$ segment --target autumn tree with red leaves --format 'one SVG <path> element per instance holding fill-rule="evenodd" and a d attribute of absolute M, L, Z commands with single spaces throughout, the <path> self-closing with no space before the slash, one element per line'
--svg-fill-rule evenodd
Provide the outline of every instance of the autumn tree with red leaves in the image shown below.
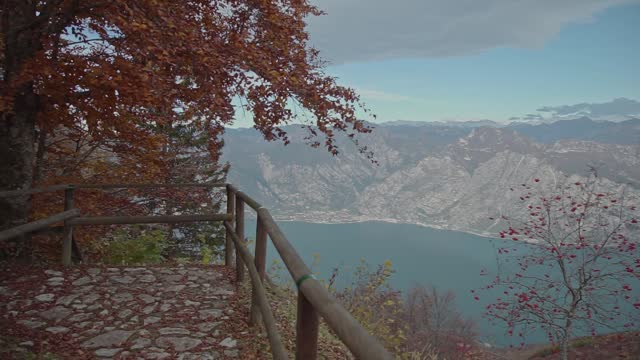
<path fill-rule="evenodd" d="M 113 181 L 144 182 L 162 179 L 170 160 L 161 153 L 169 140 L 166 132 L 156 131 L 186 120 L 198 133 L 207 135 L 207 148 L 214 163 L 219 157 L 224 126 L 232 124 L 237 105 L 250 112 L 256 129 L 268 140 L 289 141 L 281 126 L 294 120 L 293 106 L 299 106 L 312 115 L 308 130 L 318 135 L 309 141 L 312 146 L 324 146 L 331 154 L 339 152 L 333 136 L 342 131 L 350 138 L 370 130 L 355 112 L 364 108 L 354 90 L 337 85 L 334 78 L 326 75 L 316 50 L 309 47 L 304 19 L 321 13 L 305 0 L 8 0 L 2 2 L 0 17 L 0 190 L 26 189 L 36 185 L 66 182 L 106 182 Z M 26 221 L 30 214 L 29 197 L 0 200 L 0 229 Z"/>
<path fill-rule="evenodd" d="M 583 182 L 565 183 L 554 187 L 534 178 L 531 184 L 522 184 L 524 192 L 520 198 L 527 215 L 523 217 L 503 217 L 509 228 L 499 233 L 500 237 L 513 242 L 527 242 L 526 250 L 517 250 L 507 244 L 498 249 L 501 271 L 485 289 L 498 292 L 500 296 L 486 308 L 489 318 L 506 323 L 509 334 L 524 337 L 527 331 L 542 330 L 547 333 L 549 341 L 560 345 L 563 359 L 567 359 L 569 341 L 575 336 L 587 332 L 594 335 L 601 330 L 627 329 L 636 326 L 640 313 L 640 301 L 637 290 L 640 278 L 640 254 L 638 250 L 639 234 L 637 200 L 628 195 L 624 186 L 618 186 L 598 177 L 595 171 Z"/>

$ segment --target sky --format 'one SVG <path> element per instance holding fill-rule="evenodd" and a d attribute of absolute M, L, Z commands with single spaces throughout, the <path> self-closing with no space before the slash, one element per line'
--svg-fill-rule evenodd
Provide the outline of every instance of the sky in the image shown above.
<path fill-rule="evenodd" d="M 460 121 L 488 119 L 501 122 L 513 120 L 535 120 L 542 116 L 549 117 L 575 106 L 589 109 L 594 106 L 612 115 L 632 110 L 640 115 L 640 0 L 311 0 L 327 14 L 309 20 L 308 25 L 312 45 L 321 51 L 321 56 L 329 61 L 327 73 L 338 78 L 339 84 L 355 88 L 369 107 L 378 117 L 377 122 L 401 120 L 420 121 Z"/>

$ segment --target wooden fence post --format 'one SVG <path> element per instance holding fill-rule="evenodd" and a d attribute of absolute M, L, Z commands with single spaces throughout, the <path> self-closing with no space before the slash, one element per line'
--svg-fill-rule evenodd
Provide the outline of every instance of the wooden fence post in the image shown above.
<path fill-rule="evenodd" d="M 265 272 L 266 268 L 267 236 L 266 230 L 258 212 L 256 231 L 255 258 L 254 262 L 261 281 L 264 283 Z M 258 303 L 257 295 L 255 289 L 252 290 L 252 300 L 249 325 L 253 326 L 260 323 L 261 315 Z"/>
<path fill-rule="evenodd" d="M 317 312 L 313 307 L 300 290 L 298 292 L 297 313 L 296 336 L 296 360 L 315 360 L 317 357 L 317 346 L 319 321 Z"/>
<path fill-rule="evenodd" d="M 232 267 L 233 263 L 234 243 L 231 237 L 231 232 L 228 228 L 226 231 L 225 246 L 225 266 Z M 233 216 L 235 210 L 235 195 L 230 185 L 227 185 L 227 214 L 232 214 L 232 219 L 228 222 L 233 226 L 234 221 Z"/>
<path fill-rule="evenodd" d="M 62 258 L 62 262 L 65 267 L 71 265 L 72 259 L 73 228 L 68 219 L 64 221 L 63 237 Z M 64 206 L 64 210 L 67 211 L 73 209 L 74 203 L 74 187 L 70 187 L 65 190 Z"/>
<path fill-rule="evenodd" d="M 245 239 L 244 234 L 244 201 L 236 194 L 235 207 L 236 205 L 236 233 L 240 241 L 244 243 Z M 242 260 L 238 249 L 236 247 L 236 280 L 241 283 L 244 279 L 244 265 Z"/>

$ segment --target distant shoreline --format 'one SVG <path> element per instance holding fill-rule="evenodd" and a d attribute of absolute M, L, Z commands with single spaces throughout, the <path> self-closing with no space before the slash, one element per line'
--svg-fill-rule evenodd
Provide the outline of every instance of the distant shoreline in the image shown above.
<path fill-rule="evenodd" d="M 377 222 L 395 224 L 415 225 L 421 227 L 444 231 L 460 232 L 490 239 L 505 240 L 497 236 L 494 236 L 488 233 L 482 233 L 459 229 L 453 229 L 435 225 L 429 225 L 421 223 L 407 222 L 395 219 L 386 219 L 388 218 L 381 219 L 377 218 L 359 219 L 332 221 L 328 221 L 293 218 L 286 216 L 274 216 L 274 220 L 285 222 L 300 222 L 312 224 L 327 224 L 331 225 L 373 222 Z"/>
<path fill-rule="evenodd" d="M 301 218 L 284 215 L 273 215 L 274 220 L 281 222 L 299 222 L 311 224 L 325 224 L 330 225 L 349 224 L 371 222 L 378 222 L 390 224 L 396 224 L 413 225 L 425 228 L 444 231 L 458 232 L 476 236 L 491 240 L 509 241 L 509 239 L 499 237 L 498 234 L 484 233 L 460 229 L 453 229 L 441 226 L 421 223 L 408 222 L 390 218 L 367 218 L 332 220 L 315 220 L 306 218 Z M 525 240 L 521 240 L 520 243 L 535 244 L 537 241 Z M 255 220 L 256 216 L 249 212 L 248 217 Z"/>

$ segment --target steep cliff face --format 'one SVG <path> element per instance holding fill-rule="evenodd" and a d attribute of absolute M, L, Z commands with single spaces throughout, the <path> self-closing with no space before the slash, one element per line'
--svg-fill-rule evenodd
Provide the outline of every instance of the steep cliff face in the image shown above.
<path fill-rule="evenodd" d="M 380 220 L 418 224 L 490 235 L 497 233 L 499 225 L 488 218 L 501 214 L 513 214 L 520 211 L 519 192 L 509 190 L 536 177 L 549 186 L 562 181 L 578 181 L 588 174 L 590 166 L 596 167 L 611 188 L 627 183 L 636 194 L 640 185 L 640 145 L 606 144 L 583 140 L 562 140 L 549 144 L 538 143 L 509 127 L 501 128 L 490 127 L 466 128 L 439 126 L 390 126 L 381 128 L 364 140 L 375 152 L 379 165 L 373 165 L 356 151 L 353 145 L 344 140 L 341 154 L 337 158 L 305 146 L 298 128 L 290 129 L 294 142 L 288 147 L 264 142 L 251 130 L 231 130 L 227 136 L 226 158 L 233 165 L 229 178 L 273 211 L 280 218 L 321 222 Z"/>

